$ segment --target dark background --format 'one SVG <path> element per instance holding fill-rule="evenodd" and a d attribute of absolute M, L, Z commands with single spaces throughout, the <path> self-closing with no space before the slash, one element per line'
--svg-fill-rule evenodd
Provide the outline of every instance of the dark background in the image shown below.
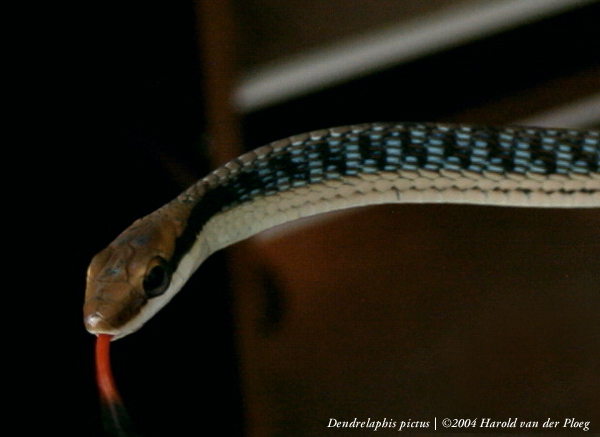
<path fill-rule="evenodd" d="M 44 230 L 29 227 L 28 239 L 44 249 L 29 262 L 42 263 L 41 269 L 27 270 L 28 287 L 39 294 L 32 300 L 44 303 L 40 315 L 30 316 L 43 331 L 36 330 L 35 340 L 18 343 L 17 370 L 27 369 L 17 403 L 26 411 L 48 412 L 47 419 L 36 419 L 36 413 L 20 423 L 23 433 L 41 424 L 65 435 L 101 435 L 94 377 L 93 353 L 94 339 L 83 329 L 81 311 L 87 266 L 92 256 L 137 218 L 164 204 L 208 170 L 202 52 L 198 44 L 197 23 L 193 2 L 164 2 L 139 5 L 97 6 L 64 21 L 70 49 L 58 87 L 74 92 L 65 102 L 69 111 L 59 113 L 60 132 L 51 136 L 36 162 L 44 169 L 38 183 L 36 216 L 44 216 Z M 413 120 L 500 123 L 543 108 L 531 108 L 530 95 L 540 96 L 539 105 L 553 106 L 556 95 L 567 100 L 600 89 L 600 4 L 452 50 L 242 117 L 241 123 L 245 148 L 252 148 L 272 140 L 311 129 L 357 122 L 385 120 Z M 242 435 L 244 402 L 240 395 L 237 352 L 233 335 L 230 286 L 225 256 L 218 254 L 210 258 L 184 292 L 139 333 L 115 343 L 112 351 L 115 376 L 134 420 L 147 436 L 199 434 L 215 426 L 223 435 Z M 261 47 L 247 47 L 253 40 L 240 37 L 240 52 L 252 53 Z M 234 2 L 240 17 L 244 12 L 245 2 Z"/>

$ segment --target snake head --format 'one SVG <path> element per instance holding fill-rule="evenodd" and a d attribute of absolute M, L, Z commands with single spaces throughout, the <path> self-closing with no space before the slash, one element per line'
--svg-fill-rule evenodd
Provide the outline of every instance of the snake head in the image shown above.
<path fill-rule="evenodd" d="M 106 248 L 97 254 L 92 260 L 88 270 L 84 309 L 84 324 L 89 332 L 95 334 L 111 334 L 115 340 L 135 331 L 147 320 L 166 304 L 180 287 L 172 283 L 172 267 L 169 261 L 173 255 L 177 234 L 172 226 L 155 214 L 139 220 L 126 230 Z"/>

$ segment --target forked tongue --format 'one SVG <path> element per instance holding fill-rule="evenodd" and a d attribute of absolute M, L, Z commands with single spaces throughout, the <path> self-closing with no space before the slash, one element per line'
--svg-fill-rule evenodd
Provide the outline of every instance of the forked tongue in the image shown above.
<path fill-rule="evenodd" d="M 129 416 L 118 391 L 112 373 L 110 363 L 110 342 L 113 336 L 106 334 L 98 334 L 96 342 L 96 379 L 99 392 L 103 427 L 108 436 L 123 437 L 133 437 L 138 435 L 134 430 Z"/>

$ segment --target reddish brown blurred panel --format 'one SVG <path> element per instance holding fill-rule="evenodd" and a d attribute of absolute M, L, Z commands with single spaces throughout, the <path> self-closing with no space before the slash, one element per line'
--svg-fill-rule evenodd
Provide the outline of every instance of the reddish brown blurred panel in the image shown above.
<path fill-rule="evenodd" d="M 328 419 L 419 420 L 448 417 L 477 417 L 563 420 L 572 416 L 600 423 L 600 324 L 597 319 L 600 308 L 600 213 L 596 210 L 539 210 L 508 208 L 450 206 L 384 206 L 356 210 L 269 238 L 260 238 L 236 247 L 232 255 L 243 385 L 249 435 L 337 435 L 341 430 L 327 430 Z"/>

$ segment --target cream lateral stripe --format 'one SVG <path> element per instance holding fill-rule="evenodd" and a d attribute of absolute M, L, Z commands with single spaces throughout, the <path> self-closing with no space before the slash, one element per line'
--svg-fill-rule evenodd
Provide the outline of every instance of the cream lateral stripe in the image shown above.
<path fill-rule="evenodd" d="M 218 214 L 207 223 L 200 238 L 202 245 L 206 244 L 210 253 L 214 252 L 263 231 L 288 222 L 322 213 L 373 204 L 402 203 L 446 203 L 530 207 L 598 207 L 600 203 L 600 177 L 578 181 L 551 177 L 543 177 L 537 180 L 528 179 L 520 181 L 508 179 L 497 181 L 480 177 L 475 179 L 456 174 L 451 178 L 446 170 L 446 177 L 415 177 L 415 172 L 385 173 L 325 182 L 269 196 L 263 196 Z M 565 187 L 574 192 L 566 193 L 561 190 Z M 576 191 L 585 190 L 592 193 Z"/>

